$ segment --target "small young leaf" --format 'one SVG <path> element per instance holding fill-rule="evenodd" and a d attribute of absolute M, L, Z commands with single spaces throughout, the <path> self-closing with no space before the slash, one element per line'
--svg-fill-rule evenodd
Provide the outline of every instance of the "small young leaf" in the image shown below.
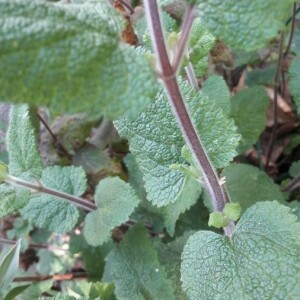
<path fill-rule="evenodd" d="M 147 237 L 147 233 L 142 225 L 137 225 L 130 230 L 120 244 L 112 252 L 109 256 L 109 260 L 111 261 L 111 274 L 116 288 L 115 292 L 117 299 L 124 300 L 154 299 L 167 300 L 172 300 L 174 297 L 170 281 L 169 281 L 163 268 L 159 263 L 157 256 L 157 253 Z"/>
<path fill-rule="evenodd" d="M 11 107 L 10 116 L 10 120 L 6 138 L 7 148 L 9 156 L 9 171 L 10 175 L 19 176 L 25 173 L 30 176 L 34 178 L 39 179 L 41 175 L 42 171 L 42 165 L 40 157 L 37 148 L 36 139 L 36 135 L 33 127 L 30 120 L 29 113 L 29 107 L 26 105 L 15 105 Z"/>
<path fill-rule="evenodd" d="M 242 210 L 239 204 L 240 203 L 226 203 L 224 208 L 223 213 L 231 220 L 236 221 L 240 218 Z"/>
<path fill-rule="evenodd" d="M 73 229 L 77 222 L 79 215 L 79 211 L 74 205 L 69 203 L 64 200 L 48 194 L 40 194 L 40 195 L 33 197 L 25 207 L 21 211 L 22 216 L 38 227 L 44 228 L 59 233 L 65 233 Z M 81 167 L 72 167 L 74 166 L 66 167 L 55 166 L 44 169 L 42 174 L 41 183 L 47 187 L 63 192 L 76 196 L 80 196 L 86 191 L 86 178 L 85 173 Z"/>
<path fill-rule="evenodd" d="M 115 178 L 108 178 L 101 180 L 96 189 L 95 196 L 95 202 L 97 206 L 97 210 L 88 214 L 85 219 L 85 223 L 83 233 L 85 238 L 90 245 L 99 246 L 108 241 L 111 235 L 111 230 L 129 219 L 129 217 L 139 202 L 139 200 L 131 186 L 116 176 Z"/>
<path fill-rule="evenodd" d="M 185 175 L 178 170 L 170 169 L 170 165 L 174 164 L 183 163 L 181 152 L 184 143 L 181 132 L 171 110 L 165 95 L 160 93 L 155 102 L 150 104 L 145 112 L 140 115 L 136 120 L 132 122 L 124 118 L 120 119 L 115 124 L 121 136 L 125 138 L 129 139 L 131 152 L 135 155 L 138 164 L 144 176 L 146 190 L 148 194 L 148 199 L 154 204 L 158 206 L 164 206 L 168 204 L 173 203 L 180 197 L 183 189 Z M 220 109 L 213 104 L 202 92 L 196 92 L 185 82 L 181 82 L 181 89 L 184 97 L 188 105 L 198 132 L 202 139 L 203 143 L 210 158 L 215 167 L 225 167 L 236 154 L 235 149 L 238 143 L 239 137 L 235 132 L 236 128 L 232 120 L 225 118 Z"/>
<path fill-rule="evenodd" d="M 220 228 L 228 226 L 229 223 L 228 220 L 227 216 L 224 213 L 220 212 L 212 212 L 211 214 L 210 212 L 209 218 L 208 225 L 212 227 Z"/>
<path fill-rule="evenodd" d="M 8 169 L 7 165 L 1 162 L 0 163 L 0 184 L 4 182 L 7 177 L 8 173 Z"/>
<path fill-rule="evenodd" d="M 200 231 L 189 238 L 182 255 L 181 276 L 183 287 L 190 299 L 201 299 L 205 300 L 216 299 L 239 299 L 243 300 L 250 299 L 298 299 L 300 291 L 300 263 L 299 259 L 300 243 L 299 233 L 300 223 L 296 223 L 296 216 L 292 215 L 289 208 L 274 201 L 257 203 L 246 211 L 238 223 L 230 241 L 227 237 L 208 231 Z"/>
<path fill-rule="evenodd" d="M 221 6 L 218 0 L 197 0 L 199 8 L 199 15 L 208 29 L 218 38 L 222 39 L 233 48 L 249 51 L 263 48 L 271 38 L 276 37 L 279 30 L 284 26 L 284 22 L 289 16 L 293 0 L 280 1 L 274 0 L 259 0 L 250 2 L 247 0 L 242 0 L 235 2 L 229 0 L 223 1 Z"/>
<path fill-rule="evenodd" d="M 258 201 L 277 200 L 283 203 L 284 198 L 279 186 L 275 184 L 269 176 L 264 172 L 252 166 L 244 164 L 232 164 L 224 169 L 221 176 L 225 176 L 227 190 L 228 190 L 231 201 L 239 203 L 243 211 Z"/>
<path fill-rule="evenodd" d="M 296 107 L 296 110 L 299 117 L 300 115 L 300 84 L 299 86 L 300 78 L 300 53 L 298 53 L 297 57 L 296 57 L 291 66 L 289 70 L 290 80 L 289 84 L 291 93 L 293 95 L 293 99 Z"/>
<path fill-rule="evenodd" d="M 266 112 L 269 101 L 268 96 L 264 88 L 256 86 L 257 87 L 248 88 L 238 93 L 232 97 L 231 102 L 231 108 L 230 115 L 234 120 L 238 128 L 238 132 L 241 134 L 242 138 L 238 149 L 239 153 L 242 153 L 252 146 L 258 140 L 259 136 L 264 129 L 266 124 Z"/>
<path fill-rule="evenodd" d="M 0 262 L 0 293 L 1 293 L 6 290 L 16 275 L 19 267 L 19 260 L 20 250 L 21 240 L 19 240 L 9 251 L 2 259 Z"/>

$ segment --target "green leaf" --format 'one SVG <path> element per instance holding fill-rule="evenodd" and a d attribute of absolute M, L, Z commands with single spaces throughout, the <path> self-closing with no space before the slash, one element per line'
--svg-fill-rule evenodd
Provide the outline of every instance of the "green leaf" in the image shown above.
<path fill-rule="evenodd" d="M 16 299 L 16 295 L 17 296 L 23 292 L 28 288 L 32 285 L 31 284 L 27 284 L 25 285 L 19 286 L 11 289 L 5 296 L 3 300 L 12 300 Z"/>
<path fill-rule="evenodd" d="M 85 223 L 83 233 L 85 238 L 90 245 L 99 246 L 108 241 L 111 235 L 111 230 L 115 227 L 127 221 L 129 217 L 139 203 L 139 199 L 130 185 L 116 176 L 115 178 L 104 178 L 97 186 L 95 194 L 95 202 L 97 206 L 97 210 L 88 214 L 85 219 Z"/>
<path fill-rule="evenodd" d="M 21 299 L 23 300 L 27 300 L 40 299 L 42 299 L 38 297 L 40 296 L 44 293 L 49 291 L 51 288 L 53 284 L 53 279 L 48 279 L 50 280 L 46 280 L 34 283 L 23 292 L 22 295 Z M 47 298 L 48 300 L 50 299 L 48 298 Z"/>
<path fill-rule="evenodd" d="M 232 97 L 231 102 L 231 110 L 230 115 L 234 120 L 238 128 L 238 132 L 241 134 L 242 138 L 238 149 L 239 153 L 242 153 L 252 146 L 258 140 L 259 136 L 264 129 L 266 125 L 266 111 L 269 104 L 269 99 L 267 94 L 264 88 L 256 86 L 257 87 L 248 88 L 238 93 Z"/>
<path fill-rule="evenodd" d="M 182 300 L 187 300 L 188 298 L 186 294 L 182 289 L 182 284 L 180 278 L 180 272 L 181 256 L 184 246 L 189 238 L 195 231 L 186 231 L 184 235 L 177 238 L 173 241 L 167 244 L 160 241 L 155 241 L 154 245 L 158 253 L 159 260 L 165 269 L 167 274 L 168 279 L 172 282 L 172 286 L 174 290 L 175 299 Z"/>
<path fill-rule="evenodd" d="M 7 148 L 9 155 L 9 175 L 19 176 L 25 173 L 30 176 L 36 179 L 40 178 L 42 171 L 42 165 L 40 157 L 37 148 L 35 131 L 30 120 L 29 109 L 28 105 L 15 105 L 11 107 L 10 116 L 10 120 L 6 138 Z M 1 7 L 1 1 L 0 3 L 0 9 Z"/>
<path fill-rule="evenodd" d="M 177 198 L 175 202 L 161 208 L 161 210 L 164 216 L 164 224 L 168 233 L 173 236 L 175 232 L 175 226 L 178 219 L 180 215 L 186 211 L 195 204 L 200 195 L 202 191 L 201 185 L 193 178 L 189 176 L 190 177 L 185 177 L 185 181 L 183 185 L 183 190 L 179 197 Z"/>
<path fill-rule="evenodd" d="M 224 115 L 227 116 L 229 115 L 231 102 L 230 101 L 230 92 L 227 85 L 225 81 L 222 77 L 216 75 L 212 75 L 205 81 L 202 87 L 202 91 L 217 107 L 221 108 Z"/>
<path fill-rule="evenodd" d="M 79 216 L 79 212 L 76 206 L 64 200 L 48 194 L 40 194 L 30 200 L 28 204 L 21 210 L 22 216 L 38 227 L 44 228 L 59 233 L 65 233 L 73 229 L 77 222 Z M 66 167 L 55 166 L 53 167 L 49 167 L 43 170 L 41 182 L 44 186 L 62 192 L 76 196 L 80 196 L 86 191 L 86 178 L 84 170 L 80 167 L 72 167 L 74 166 Z"/>
<path fill-rule="evenodd" d="M 290 214 L 290 209 L 274 201 L 257 203 L 246 211 L 238 223 L 230 241 L 227 237 L 208 231 L 200 231 L 189 238 L 182 255 L 181 276 L 183 287 L 190 299 L 238 299 L 242 300 L 251 299 L 263 300 L 268 299 L 298 299 L 300 291 L 300 263 L 299 259 L 300 243 L 299 235 L 300 223 L 296 223 L 296 216 Z"/>
<path fill-rule="evenodd" d="M 223 208 L 223 212 L 230 220 L 237 221 L 241 216 L 241 208 L 239 204 L 240 203 L 226 203 L 224 209 Z"/>
<path fill-rule="evenodd" d="M 16 211 L 22 208 L 27 204 L 30 197 L 30 191 L 19 188 L 16 188 L 11 186 L 7 184 L 1 184 L 0 187 L 0 218 L 1 218 L 15 212 Z"/>
<path fill-rule="evenodd" d="M 237 1 L 226 0 L 221 3 L 217 0 L 197 0 L 199 9 L 199 15 L 207 28 L 218 38 L 229 44 L 232 48 L 250 51 L 265 47 L 269 40 L 277 36 L 279 30 L 283 28 L 285 20 L 289 17 L 293 0 L 282 1 L 272 0 L 261 0 L 253 1 L 243 0 Z"/>
<path fill-rule="evenodd" d="M 114 122 L 121 136 L 129 140 L 131 152 L 135 155 L 138 164 L 143 174 L 149 201 L 158 206 L 164 206 L 168 204 L 173 203 L 180 197 L 183 189 L 185 175 L 179 171 L 174 169 L 170 169 L 170 165 L 175 164 L 182 164 L 181 150 L 184 144 L 182 134 L 172 113 L 166 97 L 163 93 L 159 93 L 155 102 L 148 105 L 148 108 L 134 122 L 124 118 Z M 239 137 L 235 132 L 235 127 L 232 120 L 225 118 L 220 109 L 213 105 L 208 97 L 201 92 L 196 92 L 185 82 L 181 82 L 180 86 L 184 97 L 188 105 L 198 132 L 202 138 L 202 141 L 211 160 L 215 167 L 225 167 L 236 154 L 235 149 L 238 143 Z"/>
<path fill-rule="evenodd" d="M 21 240 L 19 240 L 5 255 L 1 260 L 0 263 L 0 293 L 1 293 L 6 290 L 16 275 L 19 267 L 19 260 L 20 250 Z"/>
<path fill-rule="evenodd" d="M 126 235 L 120 244 L 112 252 L 109 256 L 111 263 L 111 274 L 116 287 L 115 292 L 117 299 L 124 300 L 130 299 L 133 300 L 151 299 L 170 300 L 174 299 L 173 292 L 169 281 L 163 268 L 159 263 L 156 252 L 151 243 L 147 237 L 147 233 L 142 225 L 135 225 Z"/>
<path fill-rule="evenodd" d="M 243 211 L 254 204 L 259 201 L 276 200 L 284 203 L 284 197 L 280 190 L 280 187 L 274 183 L 270 177 L 264 172 L 255 167 L 249 165 L 243 164 L 232 164 L 224 169 L 221 176 L 225 176 L 226 186 L 228 192 L 230 197 L 231 201 L 239 203 Z"/>
<path fill-rule="evenodd" d="M 211 214 L 210 212 L 208 224 L 211 228 L 212 227 L 220 228 L 228 226 L 228 219 L 226 215 L 223 214 L 225 213 L 219 212 L 212 212 Z"/>
<path fill-rule="evenodd" d="M 293 62 L 289 70 L 290 79 L 289 84 L 291 94 L 292 94 L 298 116 L 300 116 L 300 87 L 299 83 L 300 79 L 300 53 L 299 53 Z"/>
<path fill-rule="evenodd" d="M 121 45 L 120 40 L 122 19 L 107 1 L 102 1 L 95 3 L 88 2 L 80 4 L 54 4 L 47 2 L 19 0 L 12 2 L 8 0 L 0 0 L 0 38 L 1 42 L 0 57 L 0 96 L 11 102 L 24 102 L 47 105 L 51 107 L 56 113 L 85 111 L 90 114 L 103 114 L 111 118 L 124 113 L 130 116 L 136 116 L 140 109 L 146 106 L 148 102 L 156 91 L 156 78 L 152 69 L 143 55 L 135 52 L 133 48 L 126 45 Z"/>
<path fill-rule="evenodd" d="M 299 175 L 300 173 L 300 160 L 298 161 L 294 161 L 291 166 L 289 170 L 289 175 L 294 178 L 295 177 Z"/>

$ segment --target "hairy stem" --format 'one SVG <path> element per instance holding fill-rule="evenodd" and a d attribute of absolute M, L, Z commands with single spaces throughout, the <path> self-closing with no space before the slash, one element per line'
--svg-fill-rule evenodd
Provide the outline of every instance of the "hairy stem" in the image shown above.
<path fill-rule="evenodd" d="M 181 36 L 179 42 L 178 48 L 175 59 L 173 65 L 174 71 L 175 69 L 177 73 L 180 68 L 182 60 L 183 59 L 187 44 L 192 25 L 196 15 L 195 10 L 190 4 L 186 4 L 186 9 L 184 18 L 181 29 Z"/>
<path fill-rule="evenodd" d="M 31 183 L 10 175 L 9 174 L 5 180 L 9 184 L 21 186 L 27 189 L 36 191 L 37 192 L 46 194 L 54 196 L 60 198 L 73 204 L 87 211 L 92 211 L 97 209 L 95 208 L 97 208 L 95 204 L 89 201 L 82 198 L 78 197 L 62 192 L 46 187 L 40 184 L 35 184 Z"/>
<path fill-rule="evenodd" d="M 201 141 L 192 122 L 184 102 L 176 77 L 176 71 L 171 65 L 166 50 L 162 27 L 160 19 L 158 6 L 156 1 L 152 0 L 145 0 L 144 3 L 147 20 L 156 57 L 157 57 L 161 73 L 161 77 L 171 106 L 174 114 L 182 132 L 185 141 L 196 160 L 197 168 L 202 171 L 204 184 L 212 200 L 212 203 L 215 211 L 223 211 L 224 206 L 227 201 L 227 199 L 221 186 L 219 183 L 218 177 L 205 151 Z M 234 230 L 233 226 L 225 228 L 225 234 L 230 236 Z"/>

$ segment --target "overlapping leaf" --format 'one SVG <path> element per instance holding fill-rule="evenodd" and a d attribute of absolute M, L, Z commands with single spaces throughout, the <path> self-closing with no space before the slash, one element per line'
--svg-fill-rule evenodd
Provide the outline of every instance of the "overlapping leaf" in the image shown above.
<path fill-rule="evenodd" d="M 147 233 L 142 225 L 137 225 L 130 230 L 117 248 L 113 250 L 109 257 L 111 264 L 111 275 L 116 287 L 115 293 L 118 299 L 123 300 L 132 299 L 130 300 L 149 299 L 172 300 L 174 297 L 170 281 L 168 280 L 165 272 L 158 260 L 157 253 L 150 241 L 147 237 Z"/>
<path fill-rule="evenodd" d="M 148 199 L 154 204 L 158 206 L 163 206 L 175 202 L 181 194 L 184 189 L 184 181 L 185 175 L 179 171 L 174 169 L 170 169 L 170 165 L 185 163 L 181 157 L 181 150 L 184 144 L 181 132 L 172 113 L 166 97 L 163 93 L 159 93 L 155 102 L 150 104 L 144 113 L 141 114 L 136 120 L 132 122 L 125 118 L 118 120 L 115 124 L 121 136 L 127 138 L 130 144 L 130 150 L 136 157 L 137 162 L 144 176 L 146 190 L 148 194 Z M 236 154 L 235 149 L 238 143 L 239 137 L 235 132 L 236 128 L 231 120 L 225 117 L 220 109 L 207 97 L 203 93 L 194 91 L 187 83 L 182 82 L 181 87 L 185 100 L 189 107 L 191 115 L 208 154 L 215 167 L 225 167 Z M 220 93 L 228 92 L 220 89 Z M 197 183 L 195 183 L 193 188 L 196 188 Z"/>
<path fill-rule="evenodd" d="M 109 117 L 127 113 L 130 116 L 136 116 L 140 109 L 146 106 L 155 92 L 155 78 L 154 73 L 143 55 L 137 53 L 128 46 L 121 46 L 119 39 L 122 20 L 107 2 L 103 1 L 95 3 L 72 4 L 64 5 L 37 1 L 15 0 L 0 0 L 0 39 L 1 43 L 0 56 L 0 96 L 11 102 L 24 102 L 48 105 L 57 113 L 82 111 L 95 114 L 104 114 Z"/>
<path fill-rule="evenodd" d="M 290 80 L 289 84 L 291 92 L 292 96 L 293 94 L 293 98 L 296 108 L 297 114 L 300 115 L 300 83 L 299 85 L 300 79 L 300 53 L 298 53 L 297 57 L 296 57 L 291 66 L 289 72 L 290 76 Z"/>
<path fill-rule="evenodd" d="M 85 238 L 90 245 L 98 246 L 109 240 L 113 228 L 127 221 L 130 215 L 138 204 L 139 200 L 134 191 L 128 183 L 126 183 L 117 177 L 113 178 L 107 178 L 101 181 L 97 187 L 95 194 L 95 201 L 97 206 L 97 210 L 88 214 L 85 220 L 84 231 L 83 231 Z"/>
<path fill-rule="evenodd" d="M 270 39 L 277 36 L 278 32 L 284 25 L 285 20 L 289 17 L 293 0 L 280 1 L 274 0 L 262 0 L 252 1 L 244 0 L 236 1 L 226 0 L 221 2 L 217 0 L 197 0 L 199 10 L 199 14 L 208 29 L 218 38 L 222 39 L 232 47 L 238 49 L 249 51 L 258 49 L 264 47 Z M 191 0 L 189 1 L 196 2 Z"/>
<path fill-rule="evenodd" d="M 73 204 L 69 203 L 64 200 L 48 194 L 40 194 L 30 200 L 28 204 L 21 210 L 22 216 L 38 227 L 42 227 L 54 232 L 61 233 L 67 232 L 73 229 L 79 217 L 79 211 Z M 76 196 L 81 196 L 86 189 L 86 178 L 85 173 L 81 167 L 63 167 L 55 166 L 53 167 L 49 167 L 43 170 L 41 181 L 45 186 L 62 192 Z"/>
<path fill-rule="evenodd" d="M 238 128 L 238 131 L 241 135 L 241 141 L 238 150 L 241 153 L 245 151 L 253 145 L 258 140 L 259 136 L 265 127 L 266 121 L 266 112 L 269 101 L 267 94 L 263 87 L 257 87 L 248 88 L 236 94 L 231 100 L 231 108 L 230 115 L 234 120 Z"/>
<path fill-rule="evenodd" d="M 181 276 L 183 287 L 190 299 L 238 299 L 242 300 L 251 299 L 263 300 L 268 299 L 298 299 L 300 291 L 300 263 L 299 259 L 300 243 L 299 235 L 300 223 L 296 222 L 296 216 L 290 213 L 290 209 L 274 201 L 272 202 L 259 202 L 245 212 L 238 224 L 230 242 L 227 237 L 208 231 L 200 231 L 189 238 L 182 255 Z"/>
<path fill-rule="evenodd" d="M 41 175 L 42 171 L 42 165 L 40 157 L 37 148 L 36 139 L 36 135 L 33 127 L 30 120 L 29 109 L 28 105 L 15 105 L 11 107 L 10 116 L 10 120 L 6 140 L 7 148 L 9 155 L 9 171 L 10 175 L 18 176 L 23 175 L 28 175 L 34 178 L 39 179 Z"/>
<path fill-rule="evenodd" d="M 246 209 L 254 204 L 259 201 L 276 200 L 283 202 L 284 200 L 283 194 L 281 192 L 279 186 L 275 184 L 269 176 L 264 172 L 250 165 L 242 164 L 232 164 L 225 168 L 222 173 L 222 176 L 225 176 L 226 185 L 231 201 L 239 203 L 243 210 Z"/>

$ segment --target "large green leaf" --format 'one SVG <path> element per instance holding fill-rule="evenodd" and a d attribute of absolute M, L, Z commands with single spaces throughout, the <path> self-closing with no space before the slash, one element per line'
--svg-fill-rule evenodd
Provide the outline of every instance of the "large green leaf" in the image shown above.
<path fill-rule="evenodd" d="M 226 187 L 228 191 L 230 198 L 232 202 L 238 202 L 242 208 L 244 210 L 251 206 L 255 203 L 259 201 L 276 200 L 283 202 L 284 198 L 279 186 L 275 184 L 269 176 L 264 172 L 255 167 L 249 165 L 243 164 L 232 164 L 224 169 L 221 176 L 225 176 Z"/>
<path fill-rule="evenodd" d="M 158 206 L 164 206 L 168 204 L 176 202 L 184 189 L 184 183 L 185 175 L 179 171 L 169 167 L 173 164 L 182 164 L 184 162 L 181 156 L 181 151 L 184 144 L 183 137 L 164 93 L 159 93 L 155 102 L 150 104 L 145 111 L 134 122 L 124 118 L 118 120 L 115 124 L 121 136 L 128 139 L 130 144 L 130 150 L 136 157 L 137 162 L 144 176 L 146 190 L 148 194 L 148 199 L 154 204 Z M 232 120 L 224 117 L 221 110 L 207 97 L 201 92 L 195 92 L 185 81 L 180 84 L 184 99 L 189 107 L 191 115 L 208 154 L 215 167 L 225 167 L 236 154 L 235 149 L 238 143 L 239 135 L 235 133 L 236 128 Z M 221 89 L 220 93 L 228 92 Z M 198 183 L 194 182 L 195 189 Z"/>
<path fill-rule="evenodd" d="M 290 84 L 290 90 L 293 97 L 294 102 L 296 107 L 297 114 L 300 115 L 300 69 L 300 53 L 298 53 L 297 57 L 296 57 L 291 66 L 289 71 L 290 79 L 289 86 Z"/>
<path fill-rule="evenodd" d="M 157 253 L 147 236 L 147 232 L 142 225 L 137 225 L 130 230 L 120 244 L 112 252 L 109 256 L 109 259 L 111 263 L 111 274 L 116 287 L 115 292 L 117 299 L 124 300 L 138 300 L 149 299 L 172 300 L 174 297 L 170 282 L 167 278 L 166 274 L 163 268 L 159 263 L 157 256 Z"/>
<path fill-rule="evenodd" d="M 21 210 L 22 216 L 38 227 L 44 228 L 59 233 L 64 233 L 73 229 L 77 222 L 79 215 L 78 208 L 64 200 L 48 194 L 39 194 L 39 195 L 31 199 L 27 205 Z M 47 187 L 69 194 L 76 196 L 80 196 L 86 191 L 86 178 L 85 173 L 81 167 L 72 167 L 74 166 L 66 167 L 55 166 L 44 169 L 42 174 L 41 183 Z"/>
<path fill-rule="evenodd" d="M 300 224 L 296 222 L 296 216 L 290 213 L 290 209 L 274 201 L 272 202 L 260 202 L 247 210 L 238 223 L 230 241 L 229 238 L 209 231 L 200 231 L 189 238 L 182 255 L 181 276 L 183 287 L 190 299 L 219 299 L 226 300 L 237 299 L 241 300 L 252 299 L 262 300 L 269 299 L 298 299 L 300 292 L 300 262 L 299 258 L 300 244 L 299 232 Z"/>
<path fill-rule="evenodd" d="M 284 25 L 284 21 L 289 17 L 293 0 L 278 1 L 276 0 L 258 0 L 254 1 L 242 0 L 238 1 L 226 0 L 220 2 L 219 0 L 197 0 L 199 10 L 199 14 L 207 28 L 218 38 L 222 39 L 232 47 L 238 49 L 249 51 L 258 49 L 264 47 L 269 40 L 277 36 L 278 32 Z M 196 2 L 191 0 L 189 1 Z"/>
<path fill-rule="evenodd" d="M 19 176 L 25 173 L 25 174 L 37 179 L 39 179 L 41 175 L 42 171 L 42 166 L 41 159 L 37 150 L 36 137 L 35 131 L 30 121 L 29 108 L 27 105 L 14 105 L 11 109 L 10 114 L 10 118 L 9 125 L 6 138 L 7 148 L 9 155 L 9 171 L 10 175 Z"/>
<path fill-rule="evenodd" d="M 116 176 L 115 178 L 108 178 L 101 180 L 96 189 L 95 196 L 95 202 L 97 206 L 97 210 L 88 214 L 85 219 L 84 231 L 83 232 L 85 238 L 90 245 L 99 246 L 108 241 L 111 235 L 111 230 L 115 227 L 127 221 L 129 217 L 139 203 L 139 199 L 130 185 Z"/>
<path fill-rule="evenodd" d="M 241 135 L 241 141 L 238 150 L 241 153 L 245 151 L 253 145 L 258 140 L 259 136 L 264 129 L 266 124 L 266 111 L 269 103 L 269 99 L 267 94 L 264 88 L 256 86 L 257 87 L 248 88 L 236 94 L 231 100 L 231 108 L 230 115 L 234 120 L 238 128 L 238 131 Z"/>
<path fill-rule="evenodd" d="M 156 79 L 150 66 L 143 55 L 137 53 L 128 46 L 120 44 L 120 35 L 122 20 L 106 1 L 90 2 L 79 4 L 55 4 L 44 1 L 8 0 L 0 0 L 0 39 L 1 43 L 0 54 L 0 96 L 11 102 L 24 102 L 48 105 L 57 113 L 85 111 L 89 113 L 98 114 L 102 113 L 110 117 L 126 113 L 130 116 L 136 116 L 138 110 L 146 106 L 155 92 L 155 85 Z"/>

